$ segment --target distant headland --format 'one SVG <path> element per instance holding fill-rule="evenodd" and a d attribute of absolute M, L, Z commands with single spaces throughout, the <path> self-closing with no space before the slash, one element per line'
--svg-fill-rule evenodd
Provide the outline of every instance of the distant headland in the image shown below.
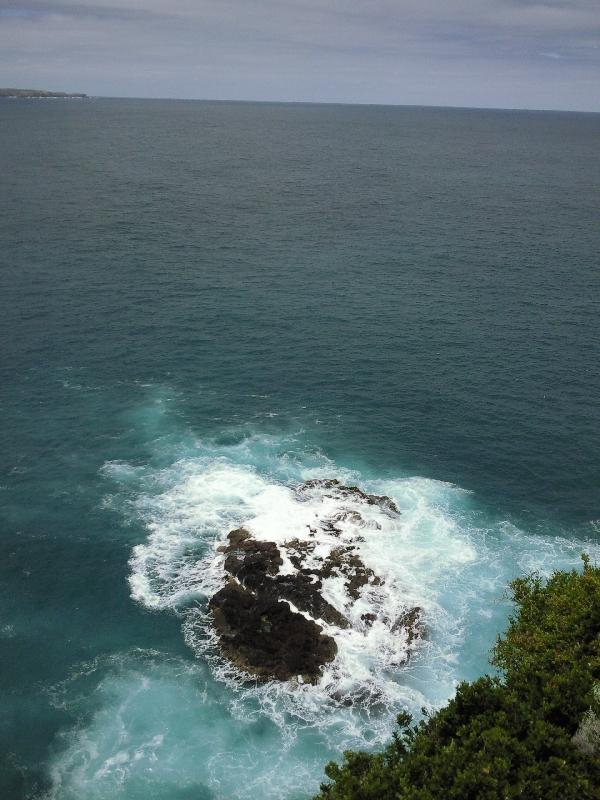
<path fill-rule="evenodd" d="M 78 93 L 56 92 L 44 90 L 33 89 L 0 88 L 0 98 L 68 98 L 82 99 L 88 97 L 85 93 Z"/>

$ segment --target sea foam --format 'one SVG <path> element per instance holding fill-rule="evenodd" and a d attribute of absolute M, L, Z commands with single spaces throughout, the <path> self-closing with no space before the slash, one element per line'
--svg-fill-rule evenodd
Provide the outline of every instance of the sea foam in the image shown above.
<path fill-rule="evenodd" d="M 179 446 L 158 441 L 156 457 L 146 466 L 107 462 L 104 472 L 117 488 L 105 504 L 141 524 L 145 534 L 131 552 L 129 581 L 132 599 L 149 612 L 177 614 L 191 652 L 189 660 L 157 652 L 137 651 L 109 656 L 83 665 L 50 693 L 52 702 L 80 721 L 60 736 L 51 763 L 51 800 L 144 800 L 150 795 L 237 800 L 306 798 L 317 791 L 324 763 L 347 749 L 371 749 L 388 740 L 396 713 L 405 708 L 418 716 L 422 707 L 433 708 L 448 700 L 459 680 L 474 677 L 489 669 L 487 654 L 507 615 L 506 585 L 513 576 L 538 568 L 542 573 L 577 564 L 583 547 L 599 559 L 599 549 L 571 538 L 532 535 L 481 510 L 472 494 L 451 484 L 415 477 L 382 480 L 344 468 L 292 438 L 253 436 L 222 444 L 182 439 Z M 335 498 L 295 491 L 308 478 L 334 478 L 395 500 L 401 515 L 387 515 L 377 508 L 360 508 L 364 523 L 359 530 L 344 529 L 342 536 L 361 535 L 361 558 L 386 581 L 379 594 L 363 596 L 346 613 L 356 615 L 376 606 L 389 617 L 410 604 L 422 607 L 427 633 L 406 662 L 407 643 L 382 622 L 369 629 L 337 631 L 338 656 L 325 670 L 319 685 L 251 681 L 221 657 L 207 612 L 207 598 L 221 586 L 223 557 L 218 548 L 232 528 L 245 524 L 255 536 L 280 543 L 304 532 L 316 517 L 335 512 Z M 343 589 L 334 582 L 325 587 L 332 602 L 344 602 Z M 327 548 L 327 537 L 320 532 L 317 547 Z"/>
<path fill-rule="evenodd" d="M 551 569 L 563 563 L 575 563 L 581 547 L 577 543 L 550 537 L 532 537 L 502 521 L 482 520 L 470 493 L 447 483 L 415 477 L 381 480 L 339 467 L 311 449 L 307 460 L 295 441 L 255 435 L 227 445 L 198 442 L 186 446 L 170 465 L 142 470 L 132 507 L 147 528 L 147 539 L 133 548 L 129 579 L 132 598 L 150 610 L 176 613 L 181 617 L 183 636 L 195 655 L 211 664 L 214 676 L 236 692 L 258 694 L 265 713 L 275 718 L 282 709 L 318 725 L 323 703 L 339 703 L 377 710 L 386 718 L 405 706 L 413 710 L 437 704 L 450 694 L 457 681 L 485 669 L 487 651 L 493 640 L 493 622 L 499 626 L 506 613 L 505 586 L 510 579 L 524 569 Z M 358 541 L 359 556 L 383 581 L 382 587 L 366 587 L 357 601 L 349 603 L 340 577 L 324 581 L 323 595 L 355 624 L 345 630 L 334 630 L 339 652 L 316 686 L 283 686 L 273 683 L 254 685 L 222 659 L 207 611 L 207 599 L 223 585 L 223 555 L 218 549 L 231 529 L 244 525 L 255 538 L 276 542 L 285 556 L 284 542 L 305 536 L 318 519 L 334 517 L 342 507 L 340 499 L 319 488 L 298 493 L 299 484 L 313 478 L 338 478 L 371 492 L 389 495 L 399 507 L 399 516 L 345 497 L 342 508 L 361 512 L 362 522 L 343 521 L 339 540 L 318 528 L 314 552 L 324 554 L 340 541 Z M 416 648 L 391 625 L 407 608 L 422 608 L 426 634 Z M 120 463 L 105 465 L 106 474 L 131 486 L 131 471 Z M 378 619 L 371 627 L 361 626 L 360 617 L 373 612 Z M 283 572 L 292 569 L 284 558 Z M 334 633 L 321 619 L 325 632 Z M 464 648 L 470 638 L 470 653 Z"/>

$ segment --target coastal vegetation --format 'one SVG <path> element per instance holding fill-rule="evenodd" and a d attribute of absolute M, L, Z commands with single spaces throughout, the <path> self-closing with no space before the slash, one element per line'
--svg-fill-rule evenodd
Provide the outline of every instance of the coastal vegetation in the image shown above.
<path fill-rule="evenodd" d="M 44 90 L 32 89 L 0 88 L 0 98 L 61 98 L 70 99 L 68 98 L 82 99 L 88 96 L 83 93 L 77 93 L 57 92 Z"/>
<path fill-rule="evenodd" d="M 495 800 L 527 797 L 534 800 L 599 800 L 600 791 L 600 569 L 583 556 L 583 571 L 557 571 L 546 582 L 536 574 L 513 581 L 510 588 L 515 607 L 505 634 L 498 638 L 491 660 L 499 675 L 460 684 L 454 697 L 444 708 L 415 725 L 408 714 L 399 714 L 397 729 L 390 744 L 379 753 L 347 752 L 341 765 L 330 763 L 325 770 L 330 782 L 322 785 L 318 800 Z"/>

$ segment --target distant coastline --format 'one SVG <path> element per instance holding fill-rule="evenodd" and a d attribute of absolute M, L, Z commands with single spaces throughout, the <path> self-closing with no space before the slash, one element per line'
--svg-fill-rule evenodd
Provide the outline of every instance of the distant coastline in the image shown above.
<path fill-rule="evenodd" d="M 82 93 L 55 92 L 51 91 L 34 89 L 0 88 L 0 98 L 51 98 L 74 99 L 84 99 L 88 97 L 86 94 Z"/>

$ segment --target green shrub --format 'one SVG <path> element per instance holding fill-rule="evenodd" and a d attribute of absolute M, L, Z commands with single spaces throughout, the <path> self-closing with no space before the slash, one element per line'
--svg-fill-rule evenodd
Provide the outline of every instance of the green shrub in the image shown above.
<path fill-rule="evenodd" d="M 520 798 L 531 800 L 600 800 L 600 759 L 597 752 L 573 744 L 581 737 L 580 721 L 588 725 L 597 703 L 593 686 L 600 682 L 600 570 L 584 558 L 583 572 L 556 572 L 546 583 L 535 575 L 513 581 L 511 589 L 516 608 L 504 637 L 498 639 L 491 662 L 500 669 L 500 678 L 484 677 L 471 683 L 462 683 L 447 706 L 413 727 L 407 714 L 401 714 L 391 743 L 381 753 L 346 753 L 342 765 L 329 764 L 325 772 L 330 781 L 322 786 L 317 800 L 494 800 Z"/>
<path fill-rule="evenodd" d="M 513 598 L 517 604 L 517 613 L 510 618 L 508 630 L 504 637 L 498 639 L 491 662 L 502 670 L 508 684 L 528 703 L 539 706 L 543 717 L 574 732 L 583 713 L 593 701 L 593 684 L 600 679 L 600 569 L 591 566 L 585 556 L 583 573 L 557 571 L 546 584 L 537 576 L 518 579 L 511 584 Z"/>

